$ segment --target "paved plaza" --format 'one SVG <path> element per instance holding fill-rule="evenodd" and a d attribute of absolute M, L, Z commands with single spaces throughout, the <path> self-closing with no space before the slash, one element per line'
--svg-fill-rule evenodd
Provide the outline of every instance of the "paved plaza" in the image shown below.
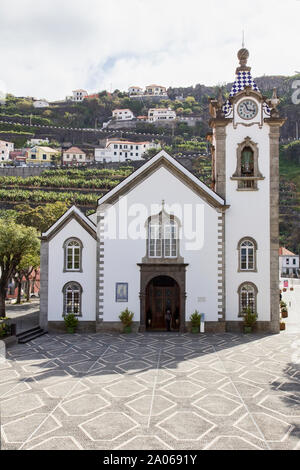
<path fill-rule="evenodd" d="M 153 333 L 122 335 L 98 334 L 72 335 L 46 335 L 24 345 L 17 345 L 7 350 L 8 361 L 0 363 L 1 443 L 2 449 L 182 449 L 300 449 L 300 333 L 285 332 L 278 335 L 263 336 L 231 334 L 206 334 L 198 335 L 167 333 Z"/>

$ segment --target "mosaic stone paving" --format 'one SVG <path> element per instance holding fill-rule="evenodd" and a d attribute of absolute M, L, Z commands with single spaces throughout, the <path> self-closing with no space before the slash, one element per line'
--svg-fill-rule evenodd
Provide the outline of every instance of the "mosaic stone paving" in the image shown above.
<path fill-rule="evenodd" d="M 170 333 L 123 335 L 96 334 L 86 335 L 47 335 L 24 345 L 18 345 L 8 350 L 8 360 L 0 365 L 1 439 L 2 449 L 220 449 L 300 449 L 300 334 L 286 334 L 266 336 L 224 334 L 208 335 L 182 335 Z"/>

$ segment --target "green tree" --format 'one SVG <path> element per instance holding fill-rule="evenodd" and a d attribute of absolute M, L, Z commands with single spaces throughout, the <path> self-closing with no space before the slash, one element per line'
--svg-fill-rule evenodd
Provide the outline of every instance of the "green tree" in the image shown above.
<path fill-rule="evenodd" d="M 18 289 L 17 300 L 16 304 L 21 302 L 21 289 L 22 281 L 25 277 L 26 283 L 26 300 L 29 301 L 30 299 L 30 277 L 33 272 L 38 268 L 40 263 L 40 259 L 39 250 L 37 250 L 32 252 L 28 251 L 22 257 L 16 269 L 15 277 Z"/>
<path fill-rule="evenodd" d="M 193 96 L 189 96 L 185 98 L 184 104 L 188 107 L 192 107 L 197 104 L 197 103 L 194 97 Z"/>
<path fill-rule="evenodd" d="M 150 159 L 158 153 L 161 149 L 159 147 L 158 149 L 154 148 L 151 148 L 149 149 L 145 152 L 143 153 L 142 158 L 146 160 L 149 160 Z"/>
<path fill-rule="evenodd" d="M 1 271 L 0 280 L 0 317 L 5 317 L 5 306 L 6 290 L 9 279 L 14 276 L 18 265 L 20 264 L 22 258 L 28 253 L 37 252 L 40 244 L 37 231 L 32 227 L 27 227 L 23 225 L 19 225 L 12 221 L 8 221 L 0 220 L 0 267 Z"/>
<path fill-rule="evenodd" d="M 36 228 L 40 233 L 45 232 L 49 228 L 67 211 L 68 207 L 65 202 L 58 201 L 54 203 L 48 203 L 42 206 L 38 206 L 32 209 L 28 204 L 23 204 L 16 207 L 18 211 L 16 218 L 17 223 Z"/>

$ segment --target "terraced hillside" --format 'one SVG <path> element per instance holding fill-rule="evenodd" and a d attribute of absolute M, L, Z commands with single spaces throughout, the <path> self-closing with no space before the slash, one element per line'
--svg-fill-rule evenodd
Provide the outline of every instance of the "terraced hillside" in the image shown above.
<path fill-rule="evenodd" d="M 28 204 L 33 207 L 47 203 L 59 201 L 64 202 L 69 206 L 76 204 L 85 212 L 92 212 L 96 207 L 97 199 L 114 187 L 134 170 L 133 166 L 122 166 L 116 169 L 66 169 L 46 170 L 39 176 L 20 177 L 12 176 L 0 176 L 0 209 L 13 209 L 23 203 Z M 300 252 L 300 165 L 287 159 L 282 152 L 280 162 L 280 243 L 296 252 Z M 190 170 L 207 185 L 211 185 L 211 160 L 209 156 L 201 156 L 191 160 Z"/>
<path fill-rule="evenodd" d="M 296 253 L 300 253 L 300 164 L 288 160 L 281 154 L 280 163 L 280 243 Z"/>
<path fill-rule="evenodd" d="M 104 169 L 93 169 L 81 170 L 77 169 L 65 170 L 46 170 L 39 176 L 22 177 L 10 176 L 0 176 L 0 208 L 5 209 L 13 209 L 15 204 L 26 203 L 32 206 L 39 205 L 46 203 L 59 201 L 64 202 L 69 206 L 75 204 L 82 208 L 85 212 L 95 208 L 98 198 L 118 184 L 123 179 L 133 171 L 132 167 L 120 168 L 116 170 Z"/>

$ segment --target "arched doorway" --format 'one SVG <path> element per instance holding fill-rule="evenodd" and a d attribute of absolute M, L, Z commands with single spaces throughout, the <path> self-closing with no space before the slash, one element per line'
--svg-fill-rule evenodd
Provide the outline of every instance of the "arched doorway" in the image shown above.
<path fill-rule="evenodd" d="M 172 317 L 171 326 L 171 330 L 179 330 L 180 326 L 180 289 L 176 281 L 172 277 L 161 275 L 153 278 L 148 284 L 146 290 L 146 326 L 147 330 L 166 330 L 165 313 L 167 309 L 171 310 Z"/>

